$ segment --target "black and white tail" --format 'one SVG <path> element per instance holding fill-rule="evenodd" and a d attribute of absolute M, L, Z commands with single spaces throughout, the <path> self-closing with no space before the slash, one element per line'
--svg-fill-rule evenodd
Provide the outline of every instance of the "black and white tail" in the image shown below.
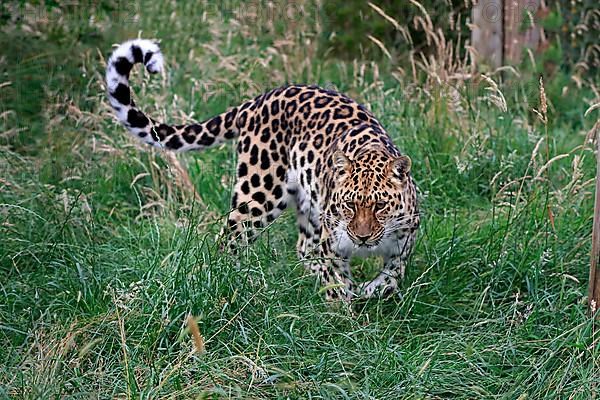
<path fill-rule="evenodd" d="M 109 101 L 118 119 L 130 132 L 134 136 L 144 142 L 154 146 L 179 151 L 200 150 L 238 136 L 237 117 L 239 108 L 233 108 L 226 112 L 200 123 L 173 126 L 158 122 L 149 117 L 138 108 L 133 100 L 129 84 L 129 75 L 135 63 L 143 63 L 149 73 L 154 74 L 162 71 L 164 60 L 158 44 L 149 40 L 137 39 L 122 43 L 112 54 L 107 62 L 106 78 L 107 90 Z"/>

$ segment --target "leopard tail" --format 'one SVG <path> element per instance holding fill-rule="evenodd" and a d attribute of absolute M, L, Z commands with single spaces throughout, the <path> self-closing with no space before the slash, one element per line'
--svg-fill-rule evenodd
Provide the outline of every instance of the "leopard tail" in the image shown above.
<path fill-rule="evenodd" d="M 216 145 L 226 140 L 237 137 L 239 133 L 237 117 L 239 112 L 237 107 L 200 123 L 193 123 L 175 126 L 159 122 L 148 116 L 137 107 L 132 97 L 129 81 L 129 75 L 135 63 L 143 63 L 147 71 L 153 75 L 162 71 L 164 61 L 163 56 L 157 43 L 149 40 L 141 39 L 126 41 L 118 46 L 108 60 L 106 72 L 106 82 L 108 99 L 118 119 L 129 131 L 133 136 L 146 143 L 156 147 L 177 151 L 200 150 Z"/>

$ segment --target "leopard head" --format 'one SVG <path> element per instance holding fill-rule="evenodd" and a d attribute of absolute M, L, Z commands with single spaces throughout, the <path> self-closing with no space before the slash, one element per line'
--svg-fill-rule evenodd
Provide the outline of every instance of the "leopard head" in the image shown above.
<path fill-rule="evenodd" d="M 412 229 L 418 221 L 416 190 L 410 174 L 411 160 L 407 155 L 393 155 L 386 151 L 366 149 L 349 156 L 339 149 L 332 154 L 332 165 L 334 169 L 334 178 L 332 179 L 331 206 L 325 220 L 331 230 L 339 241 L 346 243 L 355 249 L 376 247 L 385 239 L 400 229 Z"/>

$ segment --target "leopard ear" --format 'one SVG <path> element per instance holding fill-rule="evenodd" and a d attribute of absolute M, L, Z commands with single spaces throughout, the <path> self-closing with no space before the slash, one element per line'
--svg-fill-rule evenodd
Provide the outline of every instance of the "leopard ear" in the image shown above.
<path fill-rule="evenodd" d="M 332 155 L 333 165 L 336 169 L 341 170 L 347 170 L 351 168 L 351 162 L 347 156 L 340 150 L 336 150 Z"/>
<path fill-rule="evenodd" d="M 412 163 L 411 158 L 405 155 L 401 155 L 393 160 L 391 163 L 392 165 L 392 170 L 399 178 L 409 173 L 411 168 Z"/>

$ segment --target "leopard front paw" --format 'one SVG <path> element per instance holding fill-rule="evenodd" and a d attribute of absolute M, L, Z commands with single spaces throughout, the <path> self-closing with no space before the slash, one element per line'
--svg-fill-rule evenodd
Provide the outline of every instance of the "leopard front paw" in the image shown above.
<path fill-rule="evenodd" d="M 360 298 L 366 299 L 375 298 L 388 298 L 392 296 L 396 293 L 401 296 L 398 290 L 398 284 L 396 279 L 392 277 L 387 276 L 384 278 L 377 278 L 374 280 L 369 282 L 365 282 L 359 285 L 359 289 L 358 291 Z"/>

